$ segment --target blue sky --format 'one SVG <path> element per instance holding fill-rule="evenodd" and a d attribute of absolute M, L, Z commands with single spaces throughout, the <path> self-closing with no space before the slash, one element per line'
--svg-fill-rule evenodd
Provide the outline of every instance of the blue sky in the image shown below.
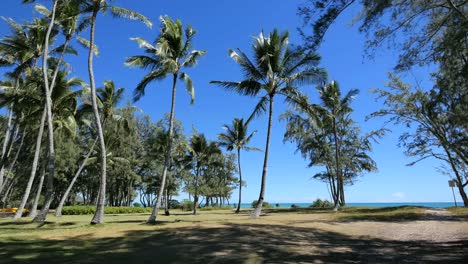
<path fill-rule="evenodd" d="M 209 84 L 210 80 L 240 80 L 242 76 L 239 68 L 227 55 L 228 48 L 239 48 L 251 55 L 252 36 L 258 35 L 261 30 L 268 32 L 275 28 L 289 30 L 291 43 L 301 43 L 296 28 L 301 25 L 301 20 L 296 14 L 297 7 L 304 0 L 271 0 L 257 1 L 247 0 L 225 1 L 214 0 L 194 1 L 173 0 L 169 1 L 140 0 L 136 1 L 119 0 L 115 4 L 136 10 L 150 18 L 154 23 L 153 29 L 148 29 L 142 24 L 113 18 L 108 15 L 98 17 L 96 40 L 101 53 L 95 60 L 96 84 L 102 84 L 104 80 L 114 80 L 117 86 L 126 88 L 126 96 L 130 100 L 133 89 L 146 72 L 125 67 L 123 63 L 126 57 L 142 53 L 137 44 L 128 38 L 141 37 L 153 42 L 159 31 L 159 15 L 166 15 L 180 19 L 183 23 L 192 25 L 198 32 L 194 40 L 194 48 L 208 51 L 196 67 L 188 71 L 194 82 L 196 90 L 196 103 L 190 106 L 190 99 L 183 86 L 179 86 L 176 107 L 176 116 L 183 124 L 188 134 L 194 128 L 214 140 L 224 124 L 229 124 L 234 117 L 248 117 L 256 102 L 255 98 L 243 97 Z M 403 150 L 397 147 L 398 137 L 403 130 L 399 127 L 389 127 L 394 131 L 374 146 L 372 155 L 380 171 L 364 175 L 352 186 L 346 188 L 347 202 L 421 202 L 452 201 L 452 194 L 447 183 L 448 177 L 441 174 L 437 169 L 439 162 L 435 160 L 427 160 L 410 167 L 404 165 L 413 160 L 404 156 Z M 364 38 L 350 23 L 359 7 L 355 6 L 343 14 L 330 29 L 319 52 L 322 57 L 321 66 L 326 68 L 330 78 L 338 81 L 344 91 L 357 87 L 361 92 L 353 103 L 355 110 L 354 117 L 362 127 L 363 132 L 378 128 L 383 124 L 383 120 L 364 121 L 364 117 L 382 106 L 368 90 L 378 87 L 383 88 L 387 80 L 387 74 L 395 63 L 397 55 L 394 51 L 383 48 L 378 50 L 372 60 L 364 56 Z M 288 108 L 281 100 L 277 100 L 265 199 L 270 202 L 309 202 L 317 198 L 329 198 L 326 185 L 310 178 L 319 169 L 307 168 L 307 163 L 299 154 L 295 154 L 295 146 L 289 143 L 283 144 L 284 125 L 277 117 Z M 136 105 L 155 120 L 159 120 L 170 107 L 170 79 L 149 85 L 145 96 Z M 242 154 L 243 164 L 243 174 L 248 184 L 243 193 L 244 203 L 258 198 L 263 158 L 263 153 L 249 152 Z M 0 16 L 9 17 L 21 22 L 34 16 L 31 5 L 20 5 L 18 0 L 3 0 Z M 265 116 L 255 120 L 249 129 L 258 131 L 250 144 L 264 149 L 267 120 Z M 81 52 L 79 56 L 67 58 L 73 68 L 73 75 L 88 81 L 85 52 Z M 419 81 L 430 87 L 428 68 L 419 68 L 403 75 L 404 79 L 412 82 Z M 313 85 L 301 89 L 309 94 L 313 102 L 318 102 L 318 97 Z M 6 23 L 0 21 L 0 36 L 10 33 Z M 233 192 L 232 202 L 237 200 L 237 192 Z M 50 1 L 37 1 L 49 5 Z"/>

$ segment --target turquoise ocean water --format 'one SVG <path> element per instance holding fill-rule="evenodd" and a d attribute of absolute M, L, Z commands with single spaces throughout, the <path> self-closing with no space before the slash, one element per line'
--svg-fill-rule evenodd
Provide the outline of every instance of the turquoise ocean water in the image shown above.
<path fill-rule="evenodd" d="M 420 206 L 436 208 L 446 208 L 455 206 L 454 202 L 412 202 L 408 203 L 348 203 L 345 205 L 349 206 L 364 207 L 386 207 L 407 206 Z M 293 204 L 297 205 L 301 207 L 307 207 L 311 205 L 313 203 L 278 203 L 280 208 L 290 208 Z M 251 204 L 242 203 L 241 206 L 243 208 L 250 208 Z M 271 203 L 272 207 L 276 205 L 276 203 Z M 458 203 L 458 206 L 463 205 L 462 203 Z"/>

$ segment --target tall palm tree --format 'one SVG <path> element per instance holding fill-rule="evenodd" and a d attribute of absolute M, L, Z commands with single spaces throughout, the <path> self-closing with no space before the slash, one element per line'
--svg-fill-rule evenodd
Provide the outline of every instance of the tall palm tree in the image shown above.
<path fill-rule="evenodd" d="M 127 58 L 126 65 L 138 67 L 151 70 L 141 81 L 136 88 L 134 97 L 135 101 L 139 100 L 145 93 L 146 86 L 154 81 L 163 79 L 167 76 L 171 74 L 173 79 L 171 107 L 169 121 L 169 139 L 163 169 L 162 181 L 158 193 L 157 200 L 151 215 L 146 223 L 155 223 L 164 192 L 168 168 L 170 164 L 171 156 L 171 151 L 174 131 L 175 108 L 177 80 L 180 79 L 185 81 L 186 88 L 190 94 L 193 104 L 195 96 L 193 84 L 190 78 L 182 69 L 195 66 L 198 58 L 207 52 L 199 50 L 191 50 L 191 43 L 196 31 L 189 26 L 185 28 L 185 33 L 182 24 L 180 20 L 173 21 L 167 16 L 160 17 L 161 23 L 160 34 L 155 41 L 154 46 L 144 39 L 138 38 L 134 38 L 147 55 L 134 56 Z"/>
<path fill-rule="evenodd" d="M 250 217 L 259 218 L 264 200 L 272 124 L 274 100 L 275 96 L 283 96 L 286 102 L 293 104 L 303 103 L 307 101 L 297 88 L 300 86 L 320 82 L 326 79 L 326 73 L 322 68 L 317 68 L 320 58 L 318 55 L 311 53 L 304 54 L 303 52 L 294 50 L 288 47 L 289 40 L 289 36 L 288 32 L 280 33 L 275 29 L 266 38 L 262 31 L 258 37 L 255 37 L 253 48 L 253 60 L 249 59 L 247 55 L 239 49 L 238 52 L 229 49 L 229 54 L 232 59 L 239 64 L 244 74 L 245 79 L 239 82 L 225 81 L 212 81 L 211 83 L 219 85 L 229 90 L 233 90 L 242 95 L 251 96 L 257 96 L 264 92 L 247 122 L 248 124 L 252 118 L 268 110 L 268 126 L 260 192 L 257 205 L 255 209 Z"/>
<path fill-rule="evenodd" d="M 141 21 L 149 27 L 153 27 L 150 20 L 144 16 L 134 11 L 125 8 L 109 5 L 109 1 L 103 0 L 84 0 L 79 2 L 82 8 L 82 13 L 90 13 L 91 15 L 84 20 L 89 22 L 91 27 L 90 34 L 88 60 L 88 70 L 90 82 L 92 107 L 94 115 L 100 148 L 101 170 L 100 188 L 96 211 L 90 224 L 99 224 L 103 222 L 106 190 L 106 180 L 107 182 L 106 171 L 107 167 L 106 162 L 106 150 L 104 134 L 102 127 L 101 119 L 98 108 L 93 64 L 93 57 L 95 50 L 95 31 L 98 14 L 109 12 L 116 17 L 128 18 L 128 19 Z"/>
<path fill-rule="evenodd" d="M 237 151 L 239 179 L 239 199 L 237 208 L 236 213 L 240 212 L 241 199 L 242 193 L 242 181 L 241 158 L 241 150 L 251 151 L 252 150 L 260 151 L 260 149 L 252 147 L 247 146 L 253 136 L 257 131 L 253 131 L 249 136 L 248 131 L 248 125 L 243 119 L 235 118 L 232 123 L 232 126 L 224 125 L 223 128 L 227 131 L 224 133 L 218 134 L 218 139 L 220 146 L 225 146 L 229 152 L 235 150 Z"/>
<path fill-rule="evenodd" d="M 21 75 L 27 75 L 27 70 L 34 66 L 42 55 L 44 40 L 44 29 L 47 25 L 47 20 L 43 19 L 35 19 L 31 22 L 24 25 L 19 24 L 11 19 L 5 19 L 12 31 L 11 35 L 5 37 L 0 40 L 0 66 L 12 66 L 13 70 L 9 75 L 12 77 L 14 85 L 12 86 L 14 90 L 18 89 L 20 79 Z M 12 109 L 14 108 L 14 103 L 9 105 L 7 129 L 2 151 L 2 161 L 5 161 L 5 155 L 7 152 L 7 147 L 11 142 L 12 131 L 14 118 L 14 113 Z M 3 179 L 3 175 L 5 162 L 1 162 L 0 167 L 0 183 Z M 38 138 L 42 138 L 42 131 L 39 129 Z M 45 110 L 42 119 L 45 122 L 46 115 Z M 35 173 L 35 167 L 33 162 L 32 174 Z M 35 158 L 39 159 L 39 152 L 36 152 Z"/>

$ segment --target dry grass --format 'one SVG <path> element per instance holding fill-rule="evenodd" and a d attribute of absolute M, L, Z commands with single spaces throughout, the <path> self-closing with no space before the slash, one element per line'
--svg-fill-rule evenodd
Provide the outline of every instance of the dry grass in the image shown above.
<path fill-rule="evenodd" d="M 96 226 L 89 226 L 90 216 L 65 216 L 61 218 L 49 217 L 48 222 L 41 224 L 31 223 L 29 219 L 13 222 L 9 219 L 0 219 L 0 263 L 156 263 L 259 263 L 268 262 L 285 263 L 336 262 L 343 263 L 366 262 L 424 262 L 437 261 L 463 264 L 465 256 L 464 248 L 468 245 L 468 222 L 459 220 L 439 219 L 424 219 L 424 208 L 397 208 L 389 209 L 347 208 L 337 213 L 329 211 L 301 208 L 296 210 L 286 209 L 275 209 L 265 210 L 265 215 L 259 219 L 250 219 L 246 210 L 237 215 L 230 211 L 201 211 L 197 216 L 187 212 L 173 211 L 171 216 L 159 216 L 160 222 L 156 225 L 144 224 L 149 214 L 125 215 L 106 215 L 105 224 Z M 419 237 L 411 232 L 420 233 Z"/>

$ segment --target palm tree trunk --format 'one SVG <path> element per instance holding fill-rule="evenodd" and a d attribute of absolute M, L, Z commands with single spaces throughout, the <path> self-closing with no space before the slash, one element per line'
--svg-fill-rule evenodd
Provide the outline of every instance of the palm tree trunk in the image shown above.
<path fill-rule="evenodd" d="M 39 130 L 36 141 L 36 144 L 34 157 L 31 171 L 30 176 L 21 202 L 14 217 L 12 218 L 15 220 L 21 218 L 25 206 L 28 200 L 31 190 L 32 185 L 36 174 L 39 158 L 41 148 L 42 138 L 44 130 L 45 123 L 47 111 L 46 113 L 46 107 L 44 106 L 43 114 L 42 115 Z"/>
<path fill-rule="evenodd" d="M 10 171 L 11 172 L 15 166 L 15 165 L 22 150 L 22 148 L 24 144 L 25 133 L 23 132 L 21 139 L 20 144 L 17 150 L 13 160 L 12 161 L 9 165 L 9 167 L 8 171 Z M 1 198 L 2 191 L 6 185 L 6 181 L 2 184 L 4 185 L 0 185 L 0 196 Z"/>
<path fill-rule="evenodd" d="M 45 168 L 44 168 L 41 174 L 39 183 L 35 199 L 28 216 L 32 218 L 35 218 L 37 214 L 37 208 L 42 190 L 44 180 L 45 176 Z"/>
<path fill-rule="evenodd" d="M 239 199 L 237 208 L 235 212 L 235 213 L 239 213 L 240 211 L 241 204 L 242 188 L 242 176 L 241 163 L 240 152 L 240 148 L 237 149 L 238 158 L 238 162 L 239 178 Z"/>
<path fill-rule="evenodd" d="M 107 179 L 106 174 L 106 150 L 104 137 L 96 98 L 96 89 L 94 77 L 93 62 L 93 51 L 95 34 L 95 30 L 97 14 L 100 4 L 95 1 L 95 7 L 93 12 L 92 19 L 90 35 L 90 43 L 88 61 L 88 69 L 90 78 L 92 106 L 95 118 L 95 121 L 97 129 L 100 146 L 101 168 L 100 193 L 98 198 L 96 211 L 90 224 L 99 224 L 103 222 L 104 216 L 104 209 L 106 198 L 106 183 Z"/>
<path fill-rule="evenodd" d="M 199 165 L 197 164 L 196 176 L 195 181 L 194 199 L 193 210 L 193 215 L 196 215 L 197 211 L 199 197 L 198 196 L 198 182 L 200 171 Z"/>
<path fill-rule="evenodd" d="M 86 155 L 80 166 L 72 179 L 72 180 L 69 185 L 62 197 L 58 206 L 56 209 L 55 217 L 61 217 L 62 215 L 62 210 L 65 202 L 74 185 L 74 184 L 84 168 L 89 158 L 92 153 L 97 142 L 98 138 L 96 138 L 93 143 L 89 151 Z"/>
<path fill-rule="evenodd" d="M 168 216 L 170 215 L 169 208 L 169 197 L 167 187 L 165 190 L 165 215 Z"/>
<path fill-rule="evenodd" d="M 171 109 L 169 121 L 169 135 L 164 164 L 163 168 L 163 172 L 161 184 L 160 188 L 158 192 L 157 200 L 155 204 L 152 212 L 149 219 L 147 221 L 148 224 L 155 224 L 157 219 L 158 211 L 161 205 L 161 200 L 163 196 L 167 175 L 167 173 L 171 158 L 171 147 L 172 149 L 173 134 L 174 119 L 175 111 L 176 95 L 177 75 L 179 74 L 173 74 L 172 100 L 171 101 Z"/>
<path fill-rule="evenodd" d="M 336 164 L 335 172 L 337 176 L 337 181 L 338 201 L 335 205 L 334 210 L 338 210 L 338 207 L 344 205 L 344 193 L 343 195 L 344 190 L 343 185 L 343 179 L 341 171 L 340 160 L 339 147 L 340 149 L 337 129 L 336 118 L 334 118 L 333 121 L 333 130 L 335 145 L 335 166 Z"/>
<path fill-rule="evenodd" d="M 262 207 L 264 200 L 265 190 L 266 184 L 266 180 L 268 165 L 268 161 L 270 144 L 271 132 L 272 128 L 273 108 L 273 96 L 270 96 L 269 105 L 269 110 L 268 125 L 266 143 L 264 159 L 262 175 L 260 192 L 257 204 L 255 210 L 251 213 L 251 218 L 259 218 L 261 213 Z"/>
<path fill-rule="evenodd" d="M 13 113 L 13 109 L 10 107 L 7 124 L 7 128 L 3 144 L 1 157 L 0 162 L 0 186 L 3 186 L 4 176 L 4 170 L 5 164 L 4 160 L 6 160 L 7 151 L 7 147 L 9 144 L 10 139 L 12 132 L 11 134 L 12 127 L 11 129 Z"/>
<path fill-rule="evenodd" d="M 48 64 L 47 64 L 49 49 L 49 40 L 55 21 L 56 10 L 58 2 L 58 0 L 54 0 L 50 23 L 45 38 L 44 52 L 43 59 L 42 68 L 46 93 L 47 122 L 48 129 L 49 151 L 49 159 L 48 163 L 49 171 L 47 179 L 45 204 L 40 213 L 35 217 L 33 221 L 45 221 L 48 213 L 50 204 L 52 201 L 54 193 L 53 187 L 53 183 L 55 176 L 55 158 L 54 135 L 53 122 L 52 111 L 51 88 L 49 85 L 48 70 Z"/>

